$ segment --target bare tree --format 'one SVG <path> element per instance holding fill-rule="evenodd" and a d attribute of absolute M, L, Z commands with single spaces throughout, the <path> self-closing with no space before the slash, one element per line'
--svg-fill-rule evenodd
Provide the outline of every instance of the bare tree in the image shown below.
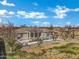
<path fill-rule="evenodd" d="M 21 44 L 18 44 L 16 39 L 14 38 L 16 38 L 16 34 L 14 25 L 13 24 L 9 22 L 7 26 L 6 27 L 3 23 L 3 25 L 0 31 L 1 31 L 1 36 L 4 40 L 6 44 L 7 42 L 7 44 L 9 48 L 10 52 L 12 52 L 16 49 L 18 49 L 18 46 Z"/>

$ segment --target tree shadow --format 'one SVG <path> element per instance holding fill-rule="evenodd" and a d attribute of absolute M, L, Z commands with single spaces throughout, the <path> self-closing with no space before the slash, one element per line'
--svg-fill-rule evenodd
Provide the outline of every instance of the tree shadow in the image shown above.
<path fill-rule="evenodd" d="M 6 59 L 6 53 L 4 40 L 1 38 L 0 39 L 0 59 Z"/>

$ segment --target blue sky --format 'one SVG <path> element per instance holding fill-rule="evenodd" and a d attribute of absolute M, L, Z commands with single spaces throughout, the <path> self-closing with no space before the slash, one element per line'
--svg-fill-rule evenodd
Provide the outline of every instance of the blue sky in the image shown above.
<path fill-rule="evenodd" d="M 0 23 L 7 23 L 9 21 L 15 25 L 19 26 L 25 24 L 29 26 L 29 25 L 36 26 L 34 25 L 39 26 L 50 26 L 51 23 L 53 26 L 58 26 L 71 25 L 69 24 L 74 25 L 78 25 L 79 27 L 79 18 L 78 20 L 79 16 L 79 0 L 0 0 Z"/>

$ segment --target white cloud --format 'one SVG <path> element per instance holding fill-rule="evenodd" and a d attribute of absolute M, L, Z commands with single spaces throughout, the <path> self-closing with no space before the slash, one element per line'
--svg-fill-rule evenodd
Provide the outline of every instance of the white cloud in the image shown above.
<path fill-rule="evenodd" d="M 78 12 L 79 10 L 79 8 L 74 8 L 76 9 L 71 9 L 71 11 Z"/>
<path fill-rule="evenodd" d="M 0 1 L 0 5 L 1 4 L 5 6 L 14 6 L 16 5 L 12 3 L 8 3 L 7 0 L 2 0 L 4 1 Z"/>
<path fill-rule="evenodd" d="M 0 17 L 3 18 L 13 17 L 13 16 L 25 18 L 37 18 L 35 19 L 47 18 L 47 16 L 42 12 L 29 12 L 21 11 L 17 11 L 16 13 L 13 11 L 4 10 L 0 10 Z"/>
<path fill-rule="evenodd" d="M 66 25 L 71 25 L 71 22 L 66 22 Z"/>
<path fill-rule="evenodd" d="M 46 26 L 50 26 L 50 23 L 45 21 L 43 22 L 39 21 L 35 21 L 34 20 L 33 25 L 39 26 L 43 26 L 41 27 Z"/>
<path fill-rule="evenodd" d="M 44 22 L 41 24 L 45 25 L 49 25 L 51 23 L 47 22 Z"/>
<path fill-rule="evenodd" d="M 15 14 L 13 11 L 8 12 L 9 15 L 12 16 Z"/>
<path fill-rule="evenodd" d="M 0 19 L 0 23 L 2 23 L 2 19 Z"/>
<path fill-rule="evenodd" d="M 39 21 L 34 21 L 33 24 L 39 24 Z"/>
<path fill-rule="evenodd" d="M 40 22 L 38 21 L 34 21 L 33 24 L 35 26 L 40 26 Z"/>
<path fill-rule="evenodd" d="M 54 13 L 57 15 L 53 17 L 55 18 L 59 18 L 62 19 L 66 16 L 68 15 L 66 14 L 70 9 L 63 6 L 62 7 L 58 6 L 56 6 L 56 10 L 55 8 Z"/>
<path fill-rule="evenodd" d="M 38 6 L 38 3 L 35 2 L 31 3 L 35 6 Z"/>
<path fill-rule="evenodd" d="M 79 12 L 79 8 L 68 8 L 64 6 L 55 6 L 57 7 L 53 10 L 52 8 L 47 9 L 50 11 L 56 14 L 57 15 L 53 16 L 53 18 L 57 18 L 62 19 L 66 17 L 68 12 Z"/>
<path fill-rule="evenodd" d="M 51 23 L 44 21 L 46 22 L 42 22 L 41 26 L 45 26 L 43 27 L 47 26 L 46 27 L 51 25 L 49 24 Z"/>
<path fill-rule="evenodd" d="M 42 18 L 46 18 L 48 17 L 44 14 L 46 13 L 40 12 L 29 12 L 21 11 L 17 11 L 17 16 L 25 18 L 36 18 L 37 19 Z"/>
<path fill-rule="evenodd" d="M 76 24 L 73 26 L 78 27 L 79 27 L 79 24 Z"/>
<path fill-rule="evenodd" d="M 4 17 L 6 15 L 7 11 L 8 10 L 0 10 L 0 17 Z"/>
<path fill-rule="evenodd" d="M 1 10 L 0 11 L 0 18 L 7 18 L 13 16 L 14 16 L 15 13 L 13 11 Z"/>

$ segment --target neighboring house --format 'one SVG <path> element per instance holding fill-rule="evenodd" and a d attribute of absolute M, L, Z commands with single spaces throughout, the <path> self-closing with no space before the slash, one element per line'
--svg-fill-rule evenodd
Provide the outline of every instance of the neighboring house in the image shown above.
<path fill-rule="evenodd" d="M 29 42 L 38 41 L 42 40 L 46 40 L 53 39 L 53 37 L 51 36 L 53 36 L 49 31 L 48 29 L 42 29 L 38 30 L 40 29 L 36 29 L 32 28 L 34 29 L 28 28 L 30 29 L 25 28 L 21 28 L 16 30 L 16 36 L 17 34 L 16 38 L 18 42 L 25 44 Z"/>

